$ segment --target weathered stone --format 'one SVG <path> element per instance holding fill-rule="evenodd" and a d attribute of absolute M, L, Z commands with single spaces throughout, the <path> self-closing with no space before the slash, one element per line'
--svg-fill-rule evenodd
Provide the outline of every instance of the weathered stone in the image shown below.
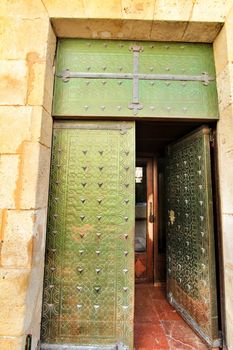
<path fill-rule="evenodd" d="M 42 107 L 38 106 L 34 106 L 32 110 L 31 123 L 31 127 L 32 141 L 39 142 L 44 145 L 48 147 L 52 146 L 51 145 L 52 137 L 52 128 L 53 120 L 50 114 L 48 114 L 46 110 Z"/>
<path fill-rule="evenodd" d="M 121 1 L 122 13 L 122 18 L 125 19 L 136 19 L 153 20 L 154 15 L 153 11 L 154 13 L 155 0 L 143 0 L 145 1 L 137 0 L 133 0 L 135 1 L 129 0 L 123 0 Z M 113 17 L 111 16 L 111 18 L 115 18 Z"/>
<path fill-rule="evenodd" d="M 185 30 L 183 34 L 182 41 L 195 42 L 211 43 L 214 41 L 221 29 L 221 24 L 213 22 L 214 23 L 208 22 L 188 22 L 187 28 Z"/>
<path fill-rule="evenodd" d="M 15 336 L 22 335 L 24 332 L 25 313 L 26 307 L 25 301 L 26 297 L 26 292 L 28 288 L 28 284 L 29 280 L 30 270 L 22 269 L 6 269 L 0 268 L 0 293 L 1 307 L 0 330 L 0 336 Z"/>
<path fill-rule="evenodd" d="M 220 113 L 226 109 L 233 101 L 233 64 L 229 65 L 228 63 L 223 70 L 217 75 L 217 85 L 218 95 L 219 107 Z"/>
<path fill-rule="evenodd" d="M 227 44 L 226 29 L 225 24 L 224 26 L 215 40 L 213 45 L 215 62 L 216 72 L 217 75 L 224 69 L 228 61 L 228 53 Z"/>
<path fill-rule="evenodd" d="M 8 106 L 0 106 L 0 153 L 17 153 L 18 149 L 22 142 L 27 140 L 30 141 L 31 135 L 30 124 L 31 126 L 31 120 L 32 108 L 27 106 L 20 107 Z"/>
<path fill-rule="evenodd" d="M 190 21 L 207 22 L 224 22 L 224 19 L 226 15 L 226 11 L 229 8 L 225 6 L 225 1 L 219 0 L 195 0 L 194 3 L 192 11 L 190 18 Z"/>
<path fill-rule="evenodd" d="M 50 149 L 42 145 L 37 143 L 33 143 L 25 142 L 22 146 L 21 155 L 19 179 L 17 188 L 15 194 L 16 208 L 27 209 L 42 208 L 47 206 L 48 196 L 49 171 L 50 169 Z"/>
<path fill-rule="evenodd" d="M 21 61 L 11 60 L 10 61 L 2 60 L 0 63 L 0 105 L 24 105 L 26 101 L 27 87 L 27 66 L 25 61 Z"/>
<path fill-rule="evenodd" d="M 7 212 L 6 221 L 4 229 L 4 234 L 2 247 L 1 252 L 1 263 L 2 267 L 9 268 L 27 268 L 31 267 L 32 253 L 34 248 L 35 234 L 34 229 L 35 211 L 24 211 L 8 210 Z"/>
<path fill-rule="evenodd" d="M 17 349 L 21 350 L 25 349 L 25 336 L 18 337 L 6 336 L 0 336 L 0 349 L 3 350 L 15 350 Z"/>
<path fill-rule="evenodd" d="M 34 19 L 35 17 L 37 18 L 43 16 L 47 17 L 49 15 L 48 14 L 43 4 L 43 1 L 39 0 L 33 0 L 33 2 L 30 0 L 12 0 L 8 1 L 1 1 L 0 4 L 0 10 L 1 16 L 5 16 L 24 17 Z"/>
<path fill-rule="evenodd" d="M 193 6 L 193 1 L 191 0 L 181 0 L 177 1 L 171 0 L 157 0 L 156 2 L 155 0 L 154 19 L 156 21 L 178 21 L 185 22 L 189 20 Z"/>
<path fill-rule="evenodd" d="M 15 17 L 4 17 L 0 18 L 0 39 L 1 43 L 0 52 L 0 59 L 19 59 L 26 60 L 28 53 L 33 53 L 42 59 L 45 59 L 46 53 L 45 39 L 48 35 L 49 25 L 49 18 L 41 18 L 37 17 L 32 20 L 27 18 Z"/>
<path fill-rule="evenodd" d="M 18 171 L 19 157 L 18 155 L 0 155 L 0 177 L 1 181 L 0 192 L 0 207 L 1 209 L 6 208 L 10 209 L 11 208 L 15 208 L 15 204 L 14 195 L 17 184 Z"/>
<path fill-rule="evenodd" d="M 233 249 L 232 229 L 233 225 L 233 211 L 232 214 L 224 214 L 223 212 L 222 221 L 222 229 L 224 248 L 224 263 L 228 265 L 231 265 L 233 270 L 233 253 L 232 255 Z"/>
<path fill-rule="evenodd" d="M 182 41 L 182 37 L 184 32 L 187 25 L 187 23 L 185 22 L 172 22 L 166 21 L 168 22 L 162 21 L 154 21 L 153 24 L 150 39 L 156 41 Z"/>
<path fill-rule="evenodd" d="M 225 298 L 226 308 L 226 325 L 227 341 L 228 349 L 231 350 L 233 349 L 233 312 L 232 314 L 233 306 L 233 299 L 232 295 L 233 285 L 233 266 L 225 266 L 225 292 L 227 297 Z"/>

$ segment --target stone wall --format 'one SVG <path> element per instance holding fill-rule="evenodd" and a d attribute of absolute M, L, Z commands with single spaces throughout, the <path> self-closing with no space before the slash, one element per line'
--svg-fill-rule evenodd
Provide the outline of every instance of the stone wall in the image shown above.
<path fill-rule="evenodd" d="M 32 349 L 35 350 L 39 337 L 46 223 L 46 219 L 52 125 L 51 110 L 53 83 L 53 63 L 57 36 L 70 37 L 185 41 L 214 42 L 214 46 L 218 81 L 219 102 L 221 119 L 218 125 L 219 145 L 219 163 L 224 252 L 228 349 L 233 350 L 233 257 L 232 233 L 233 219 L 233 145 L 232 139 L 233 125 L 233 107 L 232 103 L 233 79 L 233 39 L 232 35 L 233 19 L 233 0 L 139 0 L 106 0 L 103 7 L 103 0 L 1 0 L 0 5 L 0 61 L 0 176 L 1 180 L 0 195 L 0 288 L 1 306 L 0 329 L 0 350 L 23 350 L 25 346 L 25 335 L 29 333 L 33 335 Z M 217 35 L 225 21 L 224 27 L 218 36 Z"/>

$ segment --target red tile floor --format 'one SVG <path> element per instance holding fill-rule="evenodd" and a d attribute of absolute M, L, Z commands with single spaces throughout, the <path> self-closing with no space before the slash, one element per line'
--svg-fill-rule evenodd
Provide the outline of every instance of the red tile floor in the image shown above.
<path fill-rule="evenodd" d="M 171 305 L 166 301 L 165 290 L 163 287 L 155 287 L 151 284 L 136 284 L 135 313 L 135 350 L 207 350 L 208 348 L 183 320 Z"/>

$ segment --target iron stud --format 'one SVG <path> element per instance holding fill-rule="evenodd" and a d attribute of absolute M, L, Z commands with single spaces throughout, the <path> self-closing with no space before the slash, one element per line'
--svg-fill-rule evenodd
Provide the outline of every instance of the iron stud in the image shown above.
<path fill-rule="evenodd" d="M 100 268 L 96 268 L 95 270 L 98 275 L 101 271 L 101 269 Z"/>
<path fill-rule="evenodd" d="M 125 199 L 124 201 L 127 205 L 129 203 L 129 199 Z"/>
<path fill-rule="evenodd" d="M 124 305 L 121 307 L 125 310 L 127 310 L 129 306 L 128 305 Z"/>
<path fill-rule="evenodd" d="M 102 81 L 102 85 L 105 85 L 107 82 L 106 81 Z"/>
<path fill-rule="evenodd" d="M 105 110 L 106 107 L 103 105 L 99 107 L 102 109 L 100 110 Z"/>
<path fill-rule="evenodd" d="M 123 290 L 126 292 L 128 289 L 128 287 L 123 287 Z"/>
<path fill-rule="evenodd" d="M 98 293 L 100 292 L 101 288 L 102 287 L 97 286 L 93 288 L 95 289 L 94 290 Z"/>
<path fill-rule="evenodd" d="M 56 267 L 51 267 L 50 269 L 53 273 L 56 269 Z"/>
<path fill-rule="evenodd" d="M 85 250 L 79 250 L 80 255 L 83 255 L 84 251 Z"/>
<path fill-rule="evenodd" d="M 86 182 L 82 182 L 82 186 L 85 187 L 86 187 L 87 183 Z"/>
<path fill-rule="evenodd" d="M 127 256 L 129 252 L 128 251 L 124 251 L 124 255 Z"/>
<path fill-rule="evenodd" d="M 100 221 L 102 218 L 102 216 L 98 215 L 100 216 L 97 216 L 98 221 Z"/>
<path fill-rule="evenodd" d="M 78 272 L 81 274 L 83 272 L 83 268 L 78 268 Z"/>
<path fill-rule="evenodd" d="M 186 83 L 184 82 L 182 82 L 182 86 L 186 86 Z"/>
<path fill-rule="evenodd" d="M 166 71 L 170 71 L 170 67 L 166 67 Z"/>
<path fill-rule="evenodd" d="M 124 218 L 126 222 L 128 221 L 128 217 L 126 215 Z"/>
<path fill-rule="evenodd" d="M 53 215 L 55 219 L 58 217 L 58 214 L 55 214 Z"/>
<path fill-rule="evenodd" d="M 103 71 L 106 71 L 107 67 L 105 65 L 103 68 Z"/>
<path fill-rule="evenodd" d="M 151 83 L 150 81 L 151 86 L 154 86 L 155 82 L 153 80 Z"/>
<path fill-rule="evenodd" d="M 101 233 L 99 232 L 96 233 L 96 234 L 99 239 L 101 237 Z"/>
<path fill-rule="evenodd" d="M 57 179 L 55 183 L 56 183 L 57 186 L 59 183 L 59 181 Z"/>
<path fill-rule="evenodd" d="M 154 67 L 150 67 L 150 71 L 153 71 L 154 69 Z"/>
<path fill-rule="evenodd" d="M 100 166 L 99 169 L 101 172 L 103 170 L 103 166 Z"/>
<path fill-rule="evenodd" d="M 122 65 L 120 68 L 119 66 L 119 71 L 122 71 L 123 69 Z"/>
<path fill-rule="evenodd" d="M 54 285 L 52 284 L 50 285 L 49 286 L 50 289 L 54 288 Z"/>
<path fill-rule="evenodd" d="M 129 166 L 125 166 L 125 171 L 127 172 L 129 170 Z"/>
<path fill-rule="evenodd" d="M 83 221 L 85 218 L 85 216 L 84 215 L 80 215 L 80 219 Z"/>
<path fill-rule="evenodd" d="M 53 199 L 57 202 L 59 198 L 57 197 L 56 197 Z"/>
<path fill-rule="evenodd" d="M 103 199 L 97 199 L 98 203 L 101 204 L 102 200 Z"/>
<path fill-rule="evenodd" d="M 82 198 L 81 201 L 83 204 L 84 204 L 86 200 Z"/>
<path fill-rule="evenodd" d="M 91 66 L 88 66 L 87 69 L 89 72 L 91 68 Z"/>
<path fill-rule="evenodd" d="M 124 185 L 127 189 L 129 187 L 129 183 L 125 183 Z"/>
<path fill-rule="evenodd" d="M 171 107 L 167 107 L 167 110 L 170 111 L 171 111 Z"/>
<path fill-rule="evenodd" d="M 86 81 L 86 82 L 87 87 L 90 83 L 90 81 Z"/>
<path fill-rule="evenodd" d="M 154 45 L 150 45 L 150 48 L 153 49 L 154 47 Z"/>
<path fill-rule="evenodd" d="M 118 85 L 122 85 L 123 82 L 122 81 L 118 81 Z"/>
<path fill-rule="evenodd" d="M 85 172 L 87 170 L 87 166 L 83 166 L 82 168 Z"/>
<path fill-rule="evenodd" d="M 126 274 L 128 271 L 129 270 L 125 268 L 124 270 L 123 268 L 123 272 Z"/>
<path fill-rule="evenodd" d="M 155 108 L 154 106 L 150 106 L 150 108 L 153 112 Z"/>
<path fill-rule="evenodd" d="M 85 104 L 84 109 L 87 111 L 89 107 L 86 105 Z"/>
<path fill-rule="evenodd" d="M 101 252 L 100 250 L 96 250 L 96 255 L 99 256 Z"/>
<path fill-rule="evenodd" d="M 98 183 L 99 188 L 101 188 L 103 185 L 102 181 L 101 183 Z"/>
<path fill-rule="evenodd" d="M 82 304 L 77 304 L 77 308 L 80 309 L 82 308 Z"/>
<path fill-rule="evenodd" d="M 125 239 L 128 239 L 128 234 L 126 232 L 124 235 Z"/>
<path fill-rule="evenodd" d="M 164 83 L 167 85 L 165 86 L 170 86 L 171 83 L 169 82 Z"/>
<path fill-rule="evenodd" d="M 118 111 L 119 111 L 123 108 L 121 106 L 117 106 Z"/>
<path fill-rule="evenodd" d="M 83 154 L 86 155 L 87 154 L 87 150 L 83 150 Z"/>
<path fill-rule="evenodd" d="M 78 286 L 76 287 L 79 292 L 83 289 L 82 288 L 81 286 Z"/>
<path fill-rule="evenodd" d="M 185 112 L 188 110 L 186 109 L 188 108 L 184 107 L 181 109 Z"/>
<path fill-rule="evenodd" d="M 103 154 L 103 151 L 101 150 L 100 149 L 99 153 L 102 157 Z"/>
<path fill-rule="evenodd" d="M 127 151 L 129 150 L 125 151 L 125 155 L 128 156 L 129 155 L 129 151 Z"/>
<path fill-rule="evenodd" d="M 97 310 L 101 307 L 100 306 L 99 304 L 95 304 L 94 306 L 95 310 Z"/>

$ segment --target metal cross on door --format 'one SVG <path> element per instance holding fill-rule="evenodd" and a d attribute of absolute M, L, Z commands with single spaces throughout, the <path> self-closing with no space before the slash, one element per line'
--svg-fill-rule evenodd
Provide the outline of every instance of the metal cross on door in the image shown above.
<path fill-rule="evenodd" d="M 134 122 L 56 122 L 54 128 L 49 203 L 48 226 L 46 249 L 42 326 L 42 342 L 41 349 L 93 349 L 133 350 L 134 276 L 134 148 Z"/>
<path fill-rule="evenodd" d="M 166 176 L 167 226 L 167 288 L 168 298 L 171 303 L 210 346 L 217 347 L 221 344 L 218 332 L 218 321 L 216 287 L 215 256 L 212 197 L 209 135 L 210 131 L 207 126 L 202 128 L 168 147 Z"/>

